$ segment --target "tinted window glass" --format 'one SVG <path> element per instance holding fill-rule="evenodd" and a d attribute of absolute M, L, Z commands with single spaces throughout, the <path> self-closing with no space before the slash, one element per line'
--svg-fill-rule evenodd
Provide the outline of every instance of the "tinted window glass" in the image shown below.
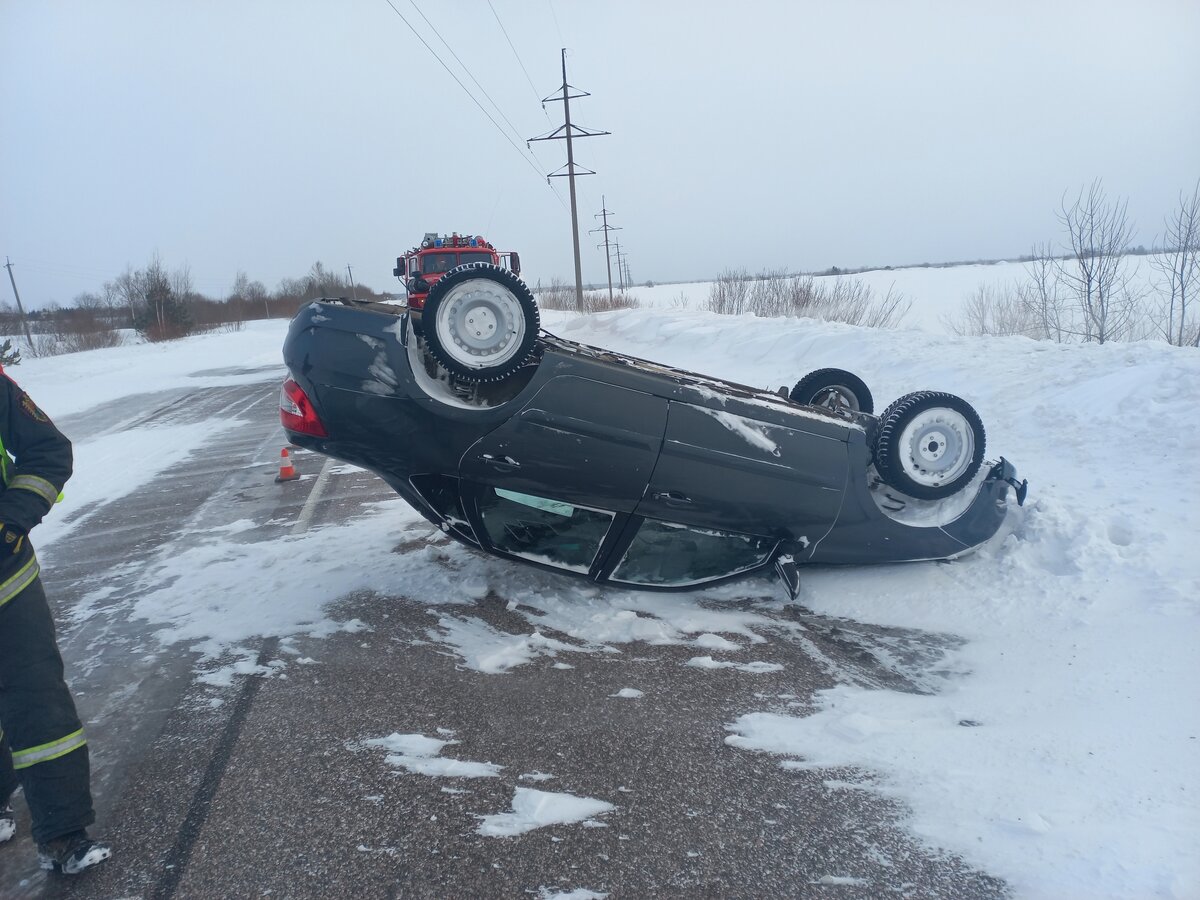
<path fill-rule="evenodd" d="M 488 487 L 479 499 L 478 508 L 490 541 L 496 549 L 538 562 L 576 571 L 587 572 L 613 519 L 613 513 L 585 509 L 561 502 L 508 490 Z"/>
<path fill-rule="evenodd" d="M 490 252 L 485 252 L 476 251 L 472 252 L 463 252 L 459 254 L 458 264 L 481 262 L 489 263 L 493 262 L 493 258 Z"/>
<path fill-rule="evenodd" d="M 491 252 L 477 251 L 445 251 L 447 252 L 429 253 L 421 257 L 421 271 L 425 274 L 438 274 L 443 273 L 459 265 L 476 262 L 492 262 L 493 258 Z"/>
<path fill-rule="evenodd" d="M 674 586 L 691 584 L 726 576 L 755 567 L 767 559 L 777 542 L 771 539 L 707 529 L 699 529 L 671 523 L 646 519 L 613 574 L 612 580 L 635 584 Z"/>
<path fill-rule="evenodd" d="M 457 265 L 457 254 L 453 252 L 446 252 L 442 253 L 425 254 L 421 259 L 421 271 L 426 274 L 446 272 Z"/>

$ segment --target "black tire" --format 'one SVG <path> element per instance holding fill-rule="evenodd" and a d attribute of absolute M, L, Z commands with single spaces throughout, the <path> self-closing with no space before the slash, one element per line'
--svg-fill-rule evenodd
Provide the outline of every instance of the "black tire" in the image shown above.
<path fill-rule="evenodd" d="M 533 352 L 540 324 L 538 306 L 528 286 L 509 270 L 487 263 L 467 263 L 449 271 L 432 286 L 426 299 L 421 318 L 427 349 L 440 365 L 463 381 L 478 383 L 502 380 L 522 366 Z"/>
<path fill-rule="evenodd" d="M 905 395 L 889 405 L 882 415 L 874 448 L 874 463 L 880 476 L 886 484 L 914 498 L 936 500 L 952 495 L 969 483 L 979 470 L 984 457 L 986 436 L 982 422 L 976 411 L 962 398 L 943 392 L 924 391 Z"/>
<path fill-rule="evenodd" d="M 870 414 L 874 412 L 873 397 L 864 381 L 850 372 L 835 368 L 828 368 L 813 371 L 798 381 L 789 395 L 789 400 L 794 403 L 821 407 L 836 411 L 843 409 Z"/>

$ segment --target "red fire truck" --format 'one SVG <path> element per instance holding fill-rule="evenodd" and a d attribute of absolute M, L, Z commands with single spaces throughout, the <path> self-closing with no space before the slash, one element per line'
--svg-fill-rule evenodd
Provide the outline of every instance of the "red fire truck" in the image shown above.
<path fill-rule="evenodd" d="M 408 296 L 408 305 L 411 310 L 423 310 L 426 297 L 432 284 L 444 274 L 457 266 L 467 263 L 484 262 L 510 269 L 515 274 L 520 275 L 520 258 L 516 251 L 498 252 L 492 244 L 479 235 L 462 235 L 455 233 L 448 236 L 427 232 L 421 243 L 397 259 L 393 275 L 404 280 Z"/>

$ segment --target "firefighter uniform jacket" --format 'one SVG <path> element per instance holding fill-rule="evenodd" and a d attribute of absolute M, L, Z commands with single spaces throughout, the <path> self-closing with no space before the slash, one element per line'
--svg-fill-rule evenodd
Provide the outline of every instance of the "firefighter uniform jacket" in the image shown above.
<path fill-rule="evenodd" d="M 0 625 L 0 807 L 6 803 L 19 782 L 31 813 L 33 838 L 41 844 L 87 826 L 93 819 L 86 740 L 65 680 L 53 622 L 39 576 L 39 564 L 27 534 L 50 511 L 72 471 L 72 445 L 22 389 L 0 370 Z"/>
<path fill-rule="evenodd" d="M 5 528 L 0 540 L 0 572 L 0 606 L 18 594 L 37 574 L 37 564 L 27 540 L 21 548 L 11 547 L 40 522 L 53 505 L 72 471 L 72 450 L 70 442 L 22 389 L 6 375 L 0 373 L 0 475 L 4 488 L 0 495 L 0 524 Z M 12 563 L 18 559 L 24 563 L 13 571 Z"/>

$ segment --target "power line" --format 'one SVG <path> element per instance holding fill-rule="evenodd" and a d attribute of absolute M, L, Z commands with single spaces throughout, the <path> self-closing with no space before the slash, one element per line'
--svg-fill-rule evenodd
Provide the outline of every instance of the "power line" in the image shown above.
<path fill-rule="evenodd" d="M 404 16 L 390 0 L 384 0 L 397 15 L 450 75 L 494 126 L 521 157 L 540 177 L 542 173 L 537 166 L 535 160 L 531 160 L 510 137 L 452 70 Z"/>
<path fill-rule="evenodd" d="M 118 276 L 112 269 L 101 269 L 78 267 L 68 265 L 48 264 L 30 257 L 21 257 L 20 261 L 28 270 L 45 274 L 60 279 L 67 279 L 77 283 L 95 285 L 97 281 L 107 282 Z M 223 290 L 227 283 L 213 278 L 192 278 L 193 283 L 197 286 Z"/>
<path fill-rule="evenodd" d="M 510 37 L 492 3 L 491 0 L 487 0 L 489 7 L 492 11 L 512 51 L 525 75 L 528 82 L 536 98 L 539 95 L 536 87 L 533 83 L 525 66 Z M 544 102 L 542 100 L 544 110 Z"/>
<path fill-rule="evenodd" d="M 560 43 L 566 43 L 561 31 L 554 7 L 553 0 L 547 0 L 554 22 L 556 30 L 560 39 Z"/>
<path fill-rule="evenodd" d="M 61 274 L 99 276 L 104 276 L 110 274 L 110 270 L 80 266 L 73 264 L 65 264 L 58 260 L 46 260 L 34 257 L 22 256 L 20 262 L 30 268 L 42 271 L 47 271 Z"/>
<path fill-rule="evenodd" d="M 508 125 L 514 135 L 520 140 L 520 134 L 512 122 L 508 119 L 495 101 L 460 58 L 434 25 L 416 4 L 415 0 L 410 0 L 410 3 L 458 63 L 495 109 Z"/>

